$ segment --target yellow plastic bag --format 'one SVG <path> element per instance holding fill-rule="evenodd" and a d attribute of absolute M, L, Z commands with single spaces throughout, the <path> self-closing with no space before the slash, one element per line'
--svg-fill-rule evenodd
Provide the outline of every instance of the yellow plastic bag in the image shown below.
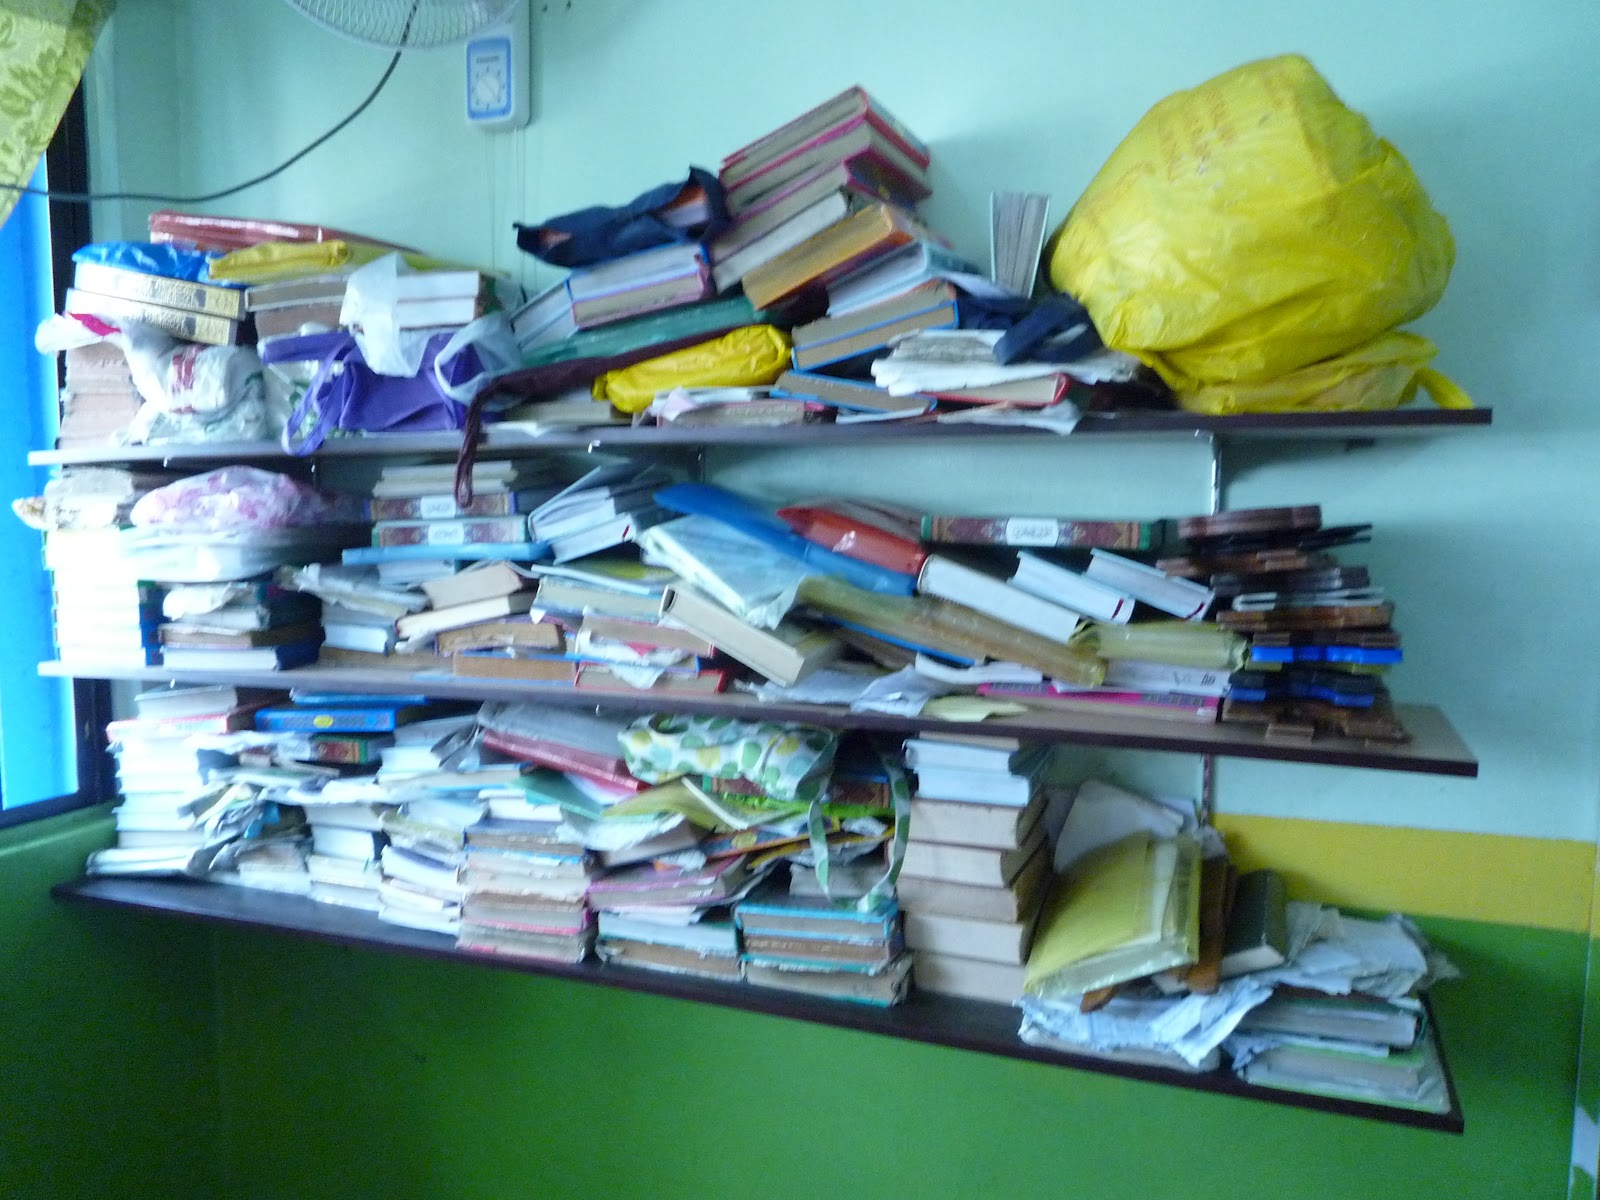
<path fill-rule="evenodd" d="M 1394 330 L 1346 353 L 1263 382 L 1218 383 L 1176 393 L 1179 406 L 1189 411 L 1213 415 L 1307 411 L 1370 411 L 1397 407 L 1412 401 L 1420 387 L 1441 407 L 1463 409 L 1473 407 L 1471 400 L 1457 384 L 1427 366 L 1438 350 L 1430 340 L 1414 334 Z"/>
<path fill-rule="evenodd" d="M 790 340 L 785 333 L 768 324 L 739 327 L 718 338 L 608 372 L 596 378 L 591 389 L 596 400 L 607 401 L 622 412 L 631 413 L 646 410 L 657 393 L 677 387 L 762 386 L 774 382 L 790 365 Z"/>
<path fill-rule="evenodd" d="M 249 284 L 270 282 L 354 268 L 396 251 L 392 247 L 344 240 L 321 242 L 265 242 L 228 253 L 210 264 L 207 271 L 213 280 Z M 455 265 L 424 255 L 404 251 L 401 256 L 411 268 L 418 270 L 447 269 Z"/>
<path fill-rule="evenodd" d="M 1406 161 L 1392 145 L 1377 137 L 1364 117 L 1346 107 L 1306 59 L 1291 54 L 1246 64 L 1155 105 L 1098 172 L 1053 239 L 1050 279 L 1086 305 L 1107 345 L 1139 356 L 1180 393 L 1222 383 L 1262 382 L 1350 351 L 1430 309 L 1441 296 L 1454 261 L 1454 240 Z"/>

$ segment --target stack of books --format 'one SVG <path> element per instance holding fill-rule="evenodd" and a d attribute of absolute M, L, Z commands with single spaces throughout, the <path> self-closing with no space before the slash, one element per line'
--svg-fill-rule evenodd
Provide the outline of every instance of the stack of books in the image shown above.
<path fill-rule="evenodd" d="M 1436 1035 L 1417 996 L 1390 999 L 1358 995 L 1331 995 L 1278 987 L 1268 999 L 1245 1014 L 1225 1044 L 1241 1079 L 1256 1085 L 1428 1111 L 1444 1111 L 1450 1106 Z"/>
<path fill-rule="evenodd" d="M 725 157 L 719 172 L 735 223 L 710 244 L 714 281 L 719 292 L 743 283 L 752 302 L 762 308 L 820 276 L 810 274 L 794 283 L 801 261 L 840 238 L 841 225 L 860 210 L 887 202 L 906 212 L 931 193 L 927 180 L 929 149 L 861 88 L 854 86 Z M 852 265 L 848 255 L 827 265 L 826 274 L 835 279 Z M 871 257 L 854 250 L 858 265 Z"/>
<path fill-rule="evenodd" d="M 612 908 L 599 913 L 596 951 L 603 961 L 620 965 L 732 981 L 742 979 L 739 933 L 724 907 L 699 911 L 693 920 L 679 921 L 640 909 Z"/>
<path fill-rule="evenodd" d="M 784 883 L 770 880 L 734 906 L 734 914 L 743 942 L 745 979 L 752 984 L 883 1006 L 896 1004 L 906 996 L 913 956 L 905 952 L 896 900 L 886 897 L 868 909 L 837 905 L 825 898 L 796 893 Z"/>
<path fill-rule="evenodd" d="M 421 798 L 409 800 L 383 816 L 383 831 L 388 840 L 380 855 L 379 917 L 386 922 L 458 936 L 466 890 L 462 875 L 465 862 L 465 830 L 483 818 L 485 807 L 477 801 L 455 798 Z"/>
<path fill-rule="evenodd" d="M 533 511 L 527 523 L 533 540 L 548 548 L 553 561 L 558 564 L 633 542 L 638 534 L 666 517 L 655 501 L 655 492 L 672 481 L 670 474 L 654 466 L 641 469 L 627 462 L 597 468 L 547 499 Z"/>
<path fill-rule="evenodd" d="M 518 957 L 577 963 L 586 956 L 593 940 L 593 920 L 584 895 L 597 870 L 592 855 L 564 829 L 560 805 L 548 802 L 535 807 L 546 810 L 536 817 L 512 818 L 494 816 L 494 800 L 487 801 L 490 814 L 465 829 L 465 891 L 458 942 L 461 947 Z"/>
<path fill-rule="evenodd" d="M 601 937 L 596 949 L 604 959 L 640 967 L 726 978 L 738 977 L 737 943 L 730 923 L 720 914 L 754 879 L 746 856 L 735 854 L 705 861 L 701 866 L 678 866 L 657 858 L 621 866 L 589 884 L 589 904 L 598 912 Z"/>
<path fill-rule="evenodd" d="M 255 729 L 267 733 L 301 734 L 310 740 L 303 756 L 307 761 L 354 766 L 369 766 L 379 762 L 385 749 L 392 743 L 396 729 L 433 713 L 423 696 L 390 696 L 294 691 L 291 705 L 265 707 L 256 712 Z"/>
<path fill-rule="evenodd" d="M 321 599 L 322 645 L 318 660 L 321 665 L 389 666 L 398 641 L 397 620 L 427 607 L 426 595 L 410 587 L 385 585 L 373 569 L 318 563 L 298 570 L 279 572 L 279 580 L 286 586 Z"/>
<path fill-rule="evenodd" d="M 401 649 L 412 652 L 432 650 L 441 655 L 450 655 L 504 635 L 515 637 L 519 643 L 547 648 L 559 644 L 559 631 L 555 626 L 539 622 L 532 610 L 535 594 L 529 579 L 502 561 L 493 561 L 421 584 L 431 607 L 399 619 L 395 626 Z"/>
<path fill-rule="evenodd" d="M 1400 634 L 1393 628 L 1394 606 L 1363 565 L 1340 564 L 1330 551 L 1369 540 L 1371 525 L 1324 526 L 1319 505 L 1235 511 L 1178 521 L 1178 534 L 1187 540 L 1180 554 L 1156 563 L 1171 574 L 1206 580 L 1206 588 L 1217 597 L 1216 625 L 1251 639 L 1248 663 L 1230 678 L 1221 716 L 1224 721 L 1263 725 L 1283 736 L 1329 733 L 1385 741 L 1404 741 L 1407 735 L 1396 719 L 1383 675 L 1402 659 Z"/>
<path fill-rule="evenodd" d="M 187 281 L 122 266 L 80 260 L 75 267 L 73 285 L 66 293 L 65 310 L 69 313 L 90 313 L 113 323 L 135 321 L 152 326 L 176 339 L 213 345 L 233 345 L 249 338 L 250 328 L 245 307 L 245 294 L 243 288 Z"/>
<path fill-rule="evenodd" d="M 158 627 L 165 666 L 180 670 L 277 670 L 303 666 L 317 659 L 322 638 L 320 604 L 314 596 L 283 588 L 268 577 L 220 585 L 170 585 L 163 601 L 163 612 L 171 616 Z"/>
<path fill-rule="evenodd" d="M 134 566 L 128 553 L 128 530 L 111 527 L 95 529 L 59 529 L 48 532 L 44 549 L 45 567 L 52 573 L 53 621 L 58 655 L 62 662 L 111 667 L 141 667 L 161 663 L 162 587 L 138 578 L 139 568 Z"/>
<path fill-rule="evenodd" d="M 61 449 L 115 445 L 119 435 L 133 420 L 142 402 L 123 351 L 111 342 L 100 342 L 91 345 L 71 348 L 64 353 L 65 385 L 60 394 L 60 416 L 57 444 Z"/>
<path fill-rule="evenodd" d="M 368 511 L 373 521 L 372 545 L 345 551 L 346 565 L 367 566 L 419 561 L 433 563 L 496 559 L 537 559 L 545 549 L 530 538 L 527 513 L 557 490 L 528 465 L 503 459 L 475 463 L 472 475 L 474 499 L 464 512 L 454 498 L 455 470 L 452 465 L 386 466 L 373 489 Z"/>
<path fill-rule="evenodd" d="M 348 276 L 340 273 L 308 276 L 250 286 L 245 293 L 245 308 L 253 318 L 259 339 L 332 330 L 340 327 L 340 317 Z"/>
<path fill-rule="evenodd" d="M 438 329 L 464 326 L 498 306 L 492 280 L 475 270 L 423 270 L 398 274 L 395 283 L 397 329 Z M 346 273 L 328 273 L 253 285 L 244 291 L 244 308 L 252 315 L 259 339 L 340 328 L 341 314 L 348 278 Z"/>
<path fill-rule="evenodd" d="M 342 803 L 322 803 L 305 806 L 306 819 L 311 830 L 311 851 L 305 863 L 310 880 L 308 894 L 314 900 L 377 912 L 381 905 L 379 892 L 382 876 L 378 861 L 387 843 L 382 824 L 391 806 L 369 802 L 353 801 Z"/>
<path fill-rule="evenodd" d="M 924 990 L 1011 1004 L 1022 996 L 1023 973 L 1050 873 L 1050 856 L 1043 821 L 1050 747 L 1007 739 L 926 735 L 906 741 L 906 763 L 917 776 L 905 856 L 897 886 L 905 917 L 906 942 L 916 952 L 915 983 Z"/>
<path fill-rule="evenodd" d="M 251 728 L 254 715 L 270 694 L 229 687 L 205 687 L 188 689 L 163 689 L 142 693 L 134 699 L 137 716 L 109 722 L 105 734 L 115 756 L 119 803 L 114 813 L 118 849 L 153 855 L 169 854 L 181 863 L 213 839 L 207 823 L 226 800 L 225 788 L 214 783 L 213 775 L 237 764 L 235 755 L 203 746 L 203 737 Z"/>

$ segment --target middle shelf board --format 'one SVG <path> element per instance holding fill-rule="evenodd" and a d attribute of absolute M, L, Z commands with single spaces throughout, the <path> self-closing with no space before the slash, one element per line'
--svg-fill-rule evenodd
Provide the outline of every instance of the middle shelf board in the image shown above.
<path fill-rule="evenodd" d="M 479 452 L 516 456 L 551 451 L 609 451 L 688 450 L 717 446 L 773 449 L 903 443 L 953 443 L 1001 438 L 1059 439 L 1059 433 L 1032 428 L 973 424 L 945 424 L 922 420 L 838 425 L 828 423 L 767 428 L 740 426 L 660 427 L 602 426 L 532 434 L 518 428 L 487 426 Z M 1214 436 L 1225 439 L 1346 439 L 1359 441 L 1382 437 L 1430 435 L 1492 424 L 1491 408 L 1457 410 L 1418 406 L 1377 412 L 1271 413 L 1213 417 L 1177 411 L 1132 411 L 1086 414 L 1072 436 Z M 260 441 L 184 445 L 168 444 L 33 451 L 29 456 L 30 466 L 52 466 L 127 463 L 212 463 L 243 460 L 263 461 L 287 457 L 276 442 Z M 460 432 L 344 436 L 327 441 L 315 458 L 368 458 L 399 455 L 455 455 L 462 445 Z"/>
<path fill-rule="evenodd" d="M 534 701 L 568 707 L 604 708 L 633 713 L 666 711 L 802 723 L 905 735 L 921 732 L 972 733 L 1107 747 L 1213 755 L 1472 778 L 1478 774 L 1478 762 L 1438 708 L 1416 705 L 1396 705 L 1396 716 L 1412 738 L 1404 745 L 1325 737 L 1308 740 L 1274 740 L 1253 726 L 1039 711 L 989 718 L 979 724 L 876 713 L 855 713 L 841 707 L 765 702 L 737 693 L 703 696 L 671 695 L 636 689 L 600 691 L 453 676 L 439 669 L 416 671 L 313 666 L 284 671 L 177 671 L 161 667 L 120 668 L 84 663 L 41 662 L 40 674 L 54 677 L 120 680 L 147 683 L 233 684 L 252 687 L 383 694 L 425 693 L 439 699 Z"/>
<path fill-rule="evenodd" d="M 1019 1014 L 1015 1007 L 916 991 L 900 1006 L 881 1008 L 735 982 L 725 982 L 593 961 L 569 965 L 458 949 L 452 936 L 388 924 L 371 913 L 296 896 L 192 880 L 98 877 L 57 885 L 51 892 L 57 899 L 229 926 L 288 934 L 324 942 L 539 975 L 768 1014 L 880 1035 L 1184 1088 L 1458 1134 L 1464 1131 L 1464 1118 L 1447 1062 L 1444 1066 L 1451 1108 L 1438 1114 L 1252 1085 L 1221 1069 L 1198 1074 L 1034 1046 L 1018 1038 Z"/>

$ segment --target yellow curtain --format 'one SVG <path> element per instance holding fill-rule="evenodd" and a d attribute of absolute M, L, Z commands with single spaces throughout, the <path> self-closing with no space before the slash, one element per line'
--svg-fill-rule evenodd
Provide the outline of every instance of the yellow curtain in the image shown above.
<path fill-rule="evenodd" d="M 51 138 L 80 79 L 94 42 L 116 0 L 0 0 L 0 183 L 26 185 Z M 0 224 L 8 217 L 19 193 L 0 187 Z"/>

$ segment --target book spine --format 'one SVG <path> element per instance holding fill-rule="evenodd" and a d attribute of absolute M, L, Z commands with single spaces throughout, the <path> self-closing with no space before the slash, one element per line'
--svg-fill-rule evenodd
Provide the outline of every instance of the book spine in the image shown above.
<path fill-rule="evenodd" d="M 223 318 L 150 303 L 103 296 L 69 289 L 66 297 L 65 310 L 69 312 L 91 313 L 113 322 L 137 321 L 150 325 L 179 339 L 221 346 L 236 344 L 238 337 L 238 322 Z"/>
<path fill-rule="evenodd" d="M 373 546 L 378 547 L 417 546 L 449 546 L 479 544 L 520 543 L 527 539 L 526 519 L 521 515 L 494 517 L 471 517 L 443 520 L 380 522 L 373 529 Z"/>
<path fill-rule="evenodd" d="M 1156 523 L 1135 521 L 1082 521 L 1066 519 L 1013 517 L 1002 518 L 923 516 L 921 534 L 925 541 L 942 544 L 993 545 L 1054 548 L 1094 548 L 1136 550 L 1149 549 L 1155 536 Z"/>
<path fill-rule="evenodd" d="M 244 316 L 244 294 L 241 290 L 208 285 L 91 262 L 82 262 L 75 267 L 74 286 L 85 291 L 132 301 L 150 303 L 236 320 Z"/>
<path fill-rule="evenodd" d="M 386 733 L 393 731 L 397 724 L 397 713 L 391 709 L 369 709 L 349 708 L 309 709 L 267 709 L 256 713 L 256 729 L 265 732 Z"/>
<path fill-rule="evenodd" d="M 355 736 L 330 736 L 316 735 L 311 740 L 313 760 L 320 763 L 355 765 L 365 765 L 379 760 L 381 747 L 389 743 L 392 739 Z"/>

